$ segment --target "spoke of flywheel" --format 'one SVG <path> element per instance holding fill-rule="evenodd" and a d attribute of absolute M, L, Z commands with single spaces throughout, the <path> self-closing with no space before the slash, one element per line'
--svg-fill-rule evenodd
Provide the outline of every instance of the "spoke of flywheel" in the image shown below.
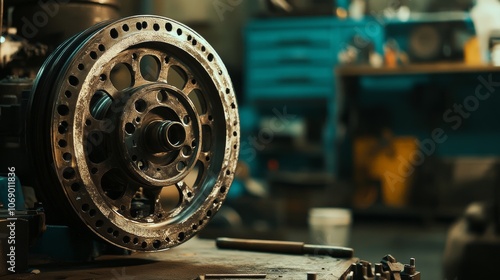
<path fill-rule="evenodd" d="M 110 203 L 119 209 L 121 209 L 123 205 L 124 207 L 125 205 L 126 213 L 129 213 L 130 207 L 135 194 L 139 188 L 139 187 L 136 186 L 132 184 L 127 184 L 125 192 L 121 197 L 115 200 L 110 199 Z M 128 215 L 129 214 L 125 215 L 128 216 Z"/>

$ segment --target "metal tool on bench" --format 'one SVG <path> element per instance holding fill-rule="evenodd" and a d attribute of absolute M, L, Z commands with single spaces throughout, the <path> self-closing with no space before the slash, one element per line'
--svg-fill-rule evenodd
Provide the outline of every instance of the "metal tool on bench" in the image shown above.
<path fill-rule="evenodd" d="M 350 248 L 334 246 L 306 244 L 302 242 L 276 241 L 270 240 L 237 239 L 236 238 L 217 238 L 216 243 L 217 247 L 221 249 L 230 249 L 273 253 L 292 254 L 303 255 L 307 254 L 316 255 L 326 255 L 337 258 L 352 258 L 354 254 L 354 250 Z"/>

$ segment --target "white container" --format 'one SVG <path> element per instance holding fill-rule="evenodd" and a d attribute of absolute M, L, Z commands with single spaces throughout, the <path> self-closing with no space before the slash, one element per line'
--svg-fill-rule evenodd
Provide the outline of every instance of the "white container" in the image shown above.
<path fill-rule="evenodd" d="M 312 208 L 309 212 L 309 216 L 308 221 L 309 225 L 310 239 L 313 244 L 344 246 L 348 246 L 352 219 L 351 211 L 347 209 L 335 208 Z"/>
<path fill-rule="evenodd" d="M 490 33 L 494 30 L 500 30 L 500 4 L 498 0 L 478 0 L 476 6 L 472 9 L 470 14 L 474 24 L 480 47 L 482 61 L 485 63 L 489 63 L 489 41 Z"/>

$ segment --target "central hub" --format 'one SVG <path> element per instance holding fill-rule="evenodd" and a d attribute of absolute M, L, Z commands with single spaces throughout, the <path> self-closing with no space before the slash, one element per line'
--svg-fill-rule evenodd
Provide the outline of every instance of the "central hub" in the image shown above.
<path fill-rule="evenodd" d="M 182 148 L 186 140 L 186 131 L 182 123 L 173 121 L 154 121 L 147 126 L 145 130 L 146 135 L 145 136 L 147 145 L 150 150 L 157 153 L 164 152 L 168 152 L 178 150 Z"/>
<path fill-rule="evenodd" d="M 183 179 L 191 170 L 196 163 L 200 152 L 201 134 L 201 125 L 195 107 L 189 97 L 175 87 L 162 83 L 152 83 L 122 93 L 126 101 L 119 124 L 123 129 L 118 133 L 122 144 L 121 150 L 128 163 L 129 174 L 140 183 L 151 186 L 160 187 L 173 185 Z"/>

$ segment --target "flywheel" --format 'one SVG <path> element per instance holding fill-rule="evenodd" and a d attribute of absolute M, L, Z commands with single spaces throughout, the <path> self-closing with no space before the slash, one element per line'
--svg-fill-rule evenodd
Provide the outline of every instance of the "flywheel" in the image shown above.
<path fill-rule="evenodd" d="M 31 156 L 39 177 L 38 190 L 42 195 L 45 204 L 74 224 L 86 227 L 103 239 L 119 247 L 136 251 L 153 251 L 164 250 L 185 242 L 203 228 L 220 207 L 226 196 L 234 176 L 239 150 L 239 121 L 234 90 L 226 68 L 214 50 L 200 35 L 181 23 L 160 16 L 135 16 L 116 21 L 101 23 L 71 38 L 58 48 L 45 63 L 36 78 L 30 102 L 29 119 L 26 129 Z"/>

